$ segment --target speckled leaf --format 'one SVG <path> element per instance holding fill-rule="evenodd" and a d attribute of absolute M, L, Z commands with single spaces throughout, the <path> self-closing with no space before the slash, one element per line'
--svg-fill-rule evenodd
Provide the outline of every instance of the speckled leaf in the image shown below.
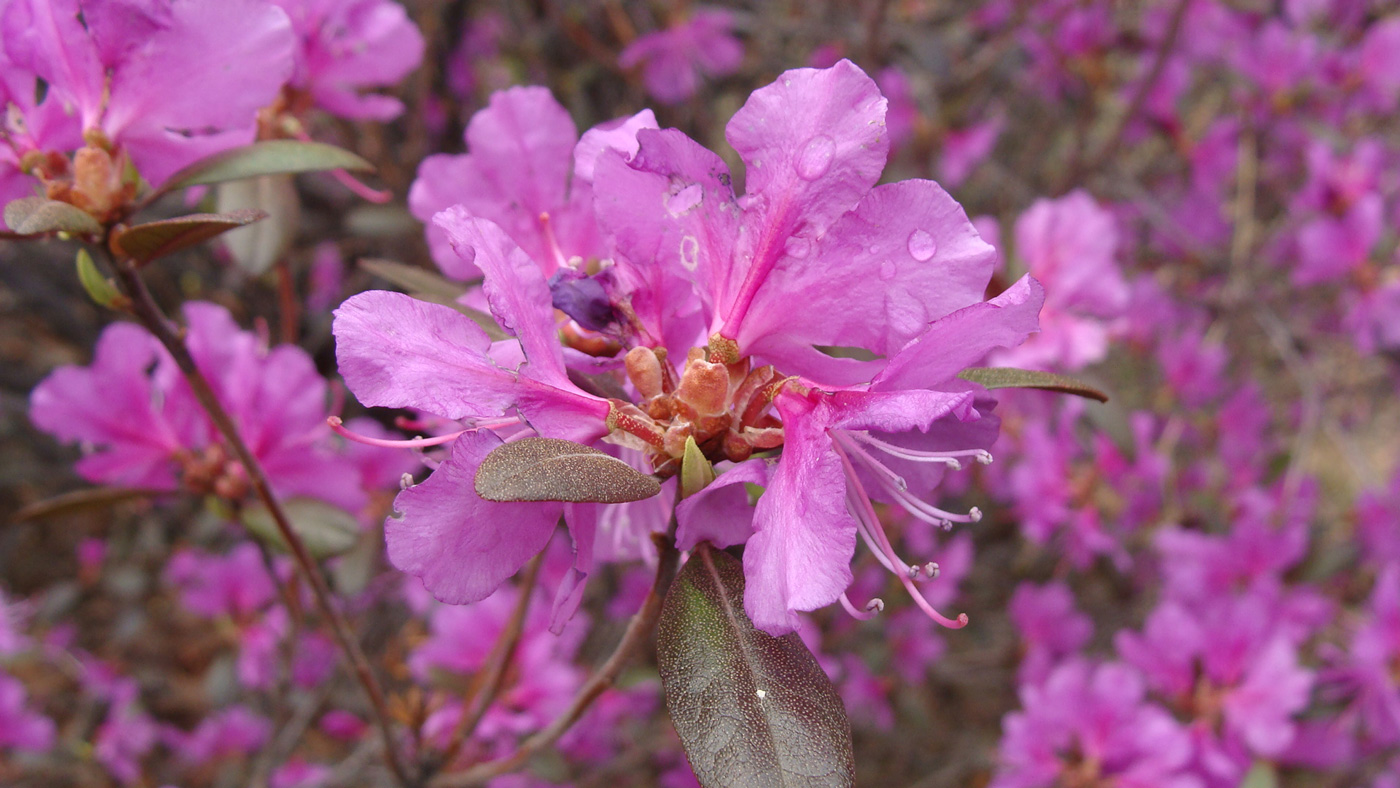
<path fill-rule="evenodd" d="M 536 437 L 522 439 L 501 445 L 489 453 L 478 468 L 475 478 L 475 489 L 482 499 L 501 502 L 545 501 L 620 503 L 641 500 L 659 494 L 660 486 L 656 479 L 597 449 L 566 440 Z"/>
<path fill-rule="evenodd" d="M 843 788 L 854 785 L 851 726 L 834 686 L 795 632 L 776 638 L 756 629 L 743 611 L 744 579 L 739 561 L 703 542 L 682 570 L 666 596 L 659 623 L 658 660 L 668 708 L 693 770 L 704 788 Z"/>
<path fill-rule="evenodd" d="M 299 173 L 340 169 L 349 170 L 373 170 L 373 165 L 352 152 L 325 143 L 291 140 L 269 140 L 220 152 L 200 160 L 171 176 L 157 193 L 163 193 L 191 186 L 217 183 L 265 175 Z"/>
<path fill-rule="evenodd" d="M 5 224 L 15 233 L 22 236 L 54 232 L 65 232 L 77 235 L 99 235 L 103 228 L 91 215 L 71 204 L 35 196 L 14 200 L 6 205 L 3 213 Z"/>
<path fill-rule="evenodd" d="M 115 243 L 126 254 L 140 263 L 145 263 L 174 252 L 203 242 L 230 230 L 255 222 L 268 216 L 263 210 L 241 209 L 218 214 L 196 214 L 136 225 L 128 228 L 116 236 Z"/>
<path fill-rule="evenodd" d="M 1107 403 L 1109 398 L 1107 394 L 1083 382 L 1067 376 L 1039 371 L 1010 368 L 968 368 L 959 373 L 958 377 L 981 385 L 988 389 L 1015 388 L 1030 388 L 1074 395 Z"/>
<path fill-rule="evenodd" d="M 354 515 L 320 500 L 308 498 L 292 498 L 281 503 L 292 528 L 301 539 L 310 555 L 319 559 L 340 555 L 352 549 L 359 540 L 361 529 Z M 252 534 L 266 543 L 280 550 L 287 551 L 287 546 L 270 512 L 259 503 L 242 511 L 241 521 Z"/>

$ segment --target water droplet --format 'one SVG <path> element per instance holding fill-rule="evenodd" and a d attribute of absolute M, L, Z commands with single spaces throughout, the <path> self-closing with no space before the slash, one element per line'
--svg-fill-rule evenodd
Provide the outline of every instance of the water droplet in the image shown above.
<path fill-rule="evenodd" d="M 785 251 L 789 256 L 799 259 L 804 259 L 809 256 L 813 245 L 809 239 L 799 236 L 794 236 L 789 239 L 785 245 Z"/>
<path fill-rule="evenodd" d="M 871 245 L 868 250 L 871 255 L 879 254 L 879 247 L 875 245 Z"/>
<path fill-rule="evenodd" d="M 805 143 L 799 153 L 795 164 L 795 168 L 799 176 L 809 181 L 818 179 L 829 171 L 835 152 L 835 143 L 833 139 L 824 135 L 819 135 L 812 138 Z"/>
<path fill-rule="evenodd" d="M 893 280 L 897 272 L 897 267 L 893 261 L 887 260 L 881 264 L 879 271 L 879 278 L 883 281 L 889 281 Z"/>
<path fill-rule="evenodd" d="M 703 198 L 703 191 L 701 185 L 694 182 L 666 198 L 666 208 L 673 217 L 678 217 L 688 212 L 700 204 Z"/>
<path fill-rule="evenodd" d="M 698 240 L 693 236 L 686 235 L 681 239 L 679 249 L 679 255 L 681 264 L 689 271 L 695 271 L 698 265 L 698 254 L 699 250 Z"/>
<path fill-rule="evenodd" d="M 916 260 L 922 262 L 927 261 L 933 257 L 937 250 L 936 243 L 930 234 L 920 228 L 912 232 L 908 239 L 908 252 Z"/>

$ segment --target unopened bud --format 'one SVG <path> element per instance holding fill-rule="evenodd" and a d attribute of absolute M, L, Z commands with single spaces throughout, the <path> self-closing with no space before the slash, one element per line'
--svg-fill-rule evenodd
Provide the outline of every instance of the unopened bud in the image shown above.
<path fill-rule="evenodd" d="M 683 373 L 677 396 L 692 406 L 697 413 L 705 415 L 713 415 L 723 412 L 727 405 L 729 389 L 729 374 L 725 365 L 712 363 L 701 360 L 696 360 L 689 363 Z"/>
<path fill-rule="evenodd" d="M 649 399 L 663 393 L 663 379 L 660 361 L 652 350 L 646 347 L 634 347 L 626 354 L 625 363 L 628 376 L 641 398 Z"/>

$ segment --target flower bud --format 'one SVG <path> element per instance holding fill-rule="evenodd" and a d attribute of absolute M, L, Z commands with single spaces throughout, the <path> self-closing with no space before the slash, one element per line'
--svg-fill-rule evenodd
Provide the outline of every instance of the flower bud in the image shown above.
<path fill-rule="evenodd" d="M 657 396 L 663 392 L 661 363 L 653 351 L 646 347 L 634 347 L 626 354 L 625 363 L 628 376 L 640 396 L 647 399 Z"/>
<path fill-rule="evenodd" d="M 698 413 L 704 415 L 713 415 L 723 412 L 727 405 L 729 389 L 729 374 L 725 365 L 712 363 L 701 360 L 695 360 L 688 364 L 682 375 L 677 397 L 687 403 Z"/>

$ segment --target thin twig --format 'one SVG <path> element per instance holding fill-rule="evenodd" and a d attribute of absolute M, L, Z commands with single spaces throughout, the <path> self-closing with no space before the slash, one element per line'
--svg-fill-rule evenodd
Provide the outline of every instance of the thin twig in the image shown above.
<path fill-rule="evenodd" d="M 466 741 L 470 738 L 503 687 L 506 674 L 523 632 L 525 619 L 528 612 L 544 554 L 543 550 L 527 565 L 525 574 L 518 588 L 519 597 L 511 616 L 489 655 L 486 668 L 480 681 L 473 683 L 479 688 L 469 698 L 464 699 L 462 716 L 454 731 L 449 745 L 438 761 L 438 765 L 450 764 Z M 437 771 L 434 767 L 425 764 L 425 772 Z"/>
<path fill-rule="evenodd" d="M 551 746 L 579 720 L 595 700 L 612 685 L 633 654 L 650 635 L 658 619 L 663 601 L 675 575 L 680 555 L 669 538 L 657 535 L 659 559 L 653 584 L 639 611 L 633 616 L 622 638 L 611 655 L 575 695 L 568 708 L 543 729 L 524 741 L 514 753 L 503 758 L 479 764 L 460 772 L 444 774 L 429 784 L 434 788 L 470 788 L 483 785 L 494 778 L 520 769 L 533 757 Z"/>
<path fill-rule="evenodd" d="M 155 301 L 140 275 L 134 261 L 126 257 L 109 256 L 123 293 L 131 300 L 131 312 L 163 345 L 177 364 L 196 398 L 242 466 L 257 497 L 268 510 L 299 569 L 312 589 L 319 612 L 331 624 L 332 632 L 372 705 L 384 741 L 386 758 L 397 779 L 405 786 L 414 786 L 398 755 L 384 694 L 348 624 L 333 604 L 327 583 L 299 535 L 295 532 L 285 511 L 273 493 L 261 464 L 244 441 L 238 428 L 199 369 L 185 344 Z"/>
<path fill-rule="evenodd" d="M 1191 0 L 1178 0 L 1166 33 L 1156 53 L 1150 69 L 1139 84 L 1126 109 L 1116 120 L 1103 146 L 1091 160 L 1085 169 L 1092 172 L 1108 160 L 1122 143 L 1125 131 L 1133 118 L 1137 116 L 1157 83 L 1176 47 Z"/>

